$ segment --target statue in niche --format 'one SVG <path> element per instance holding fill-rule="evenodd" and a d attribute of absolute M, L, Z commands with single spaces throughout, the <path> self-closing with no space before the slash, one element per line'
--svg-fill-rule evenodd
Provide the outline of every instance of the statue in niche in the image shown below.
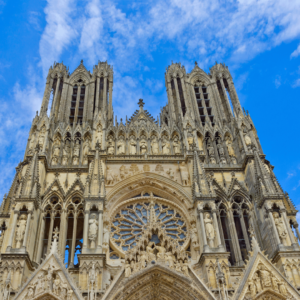
<path fill-rule="evenodd" d="M 165 136 L 164 135 L 162 142 L 162 154 L 165 155 L 169 155 L 170 153 L 170 144 Z"/>
<path fill-rule="evenodd" d="M 272 284 L 273 288 L 276 292 L 279 292 L 278 283 L 279 285 L 279 280 L 274 276 L 272 276 L 271 279 Z"/>
<path fill-rule="evenodd" d="M 130 143 L 129 142 L 130 146 L 130 155 L 136 155 L 136 146 L 137 144 L 133 136 L 131 136 Z"/>
<path fill-rule="evenodd" d="M 109 137 L 107 148 L 107 151 L 109 155 L 114 155 L 115 151 L 114 142 L 112 138 L 113 137 Z"/>
<path fill-rule="evenodd" d="M 30 284 L 28 287 L 28 289 L 25 299 L 32 299 L 34 296 L 34 285 Z"/>
<path fill-rule="evenodd" d="M 43 126 L 40 132 L 38 141 L 40 148 L 41 151 L 43 149 L 44 143 L 46 132 L 46 128 L 47 127 Z"/>
<path fill-rule="evenodd" d="M 227 146 L 229 156 L 231 157 L 235 157 L 235 153 L 232 145 L 232 141 L 230 136 L 228 134 L 225 139 L 225 142 Z"/>
<path fill-rule="evenodd" d="M 159 153 L 159 145 L 157 141 L 157 137 L 155 136 L 153 136 L 151 146 L 152 154 L 154 155 L 158 155 Z"/>
<path fill-rule="evenodd" d="M 166 171 L 166 172 L 170 179 L 174 180 L 175 174 L 173 170 L 171 169 L 173 168 L 168 168 L 170 169 Z"/>
<path fill-rule="evenodd" d="M 117 143 L 117 148 L 118 154 L 123 155 L 121 154 L 125 154 L 125 143 L 124 138 L 125 137 L 121 136 L 120 135 L 119 140 Z"/>
<path fill-rule="evenodd" d="M 215 151 L 214 153 L 214 148 L 212 144 L 210 143 L 212 142 L 208 142 L 207 144 L 207 148 L 208 154 L 211 158 L 212 155 L 213 157 L 214 155 Z"/>
<path fill-rule="evenodd" d="M 80 147 L 80 145 L 79 140 L 76 140 L 73 151 L 73 165 L 78 165 L 79 163 Z"/>
<path fill-rule="evenodd" d="M 219 137 L 217 140 L 217 146 L 220 156 L 224 156 L 225 154 L 224 149 L 222 145 L 221 139 Z"/>
<path fill-rule="evenodd" d="M 119 180 L 117 173 L 116 175 L 111 169 L 110 171 L 110 167 L 107 166 L 107 176 L 106 181 L 107 185 L 112 185 Z"/>
<path fill-rule="evenodd" d="M 103 252 L 106 252 L 109 248 L 109 240 L 110 234 L 107 222 L 104 226 L 103 235 Z"/>
<path fill-rule="evenodd" d="M 94 144 L 95 146 L 97 142 L 99 142 L 101 146 L 102 142 L 102 136 L 103 138 L 102 128 L 101 124 L 98 124 L 96 131 L 95 137 L 94 140 Z"/>
<path fill-rule="evenodd" d="M 216 164 L 216 161 L 214 157 L 210 157 L 210 163 L 212 164 Z"/>
<path fill-rule="evenodd" d="M 84 165 L 88 164 L 88 154 L 91 148 L 90 138 L 88 137 L 87 137 L 84 142 L 83 147 L 83 163 Z"/>
<path fill-rule="evenodd" d="M 285 285 L 283 281 L 282 280 L 278 283 L 279 287 L 279 290 L 280 294 L 284 295 L 282 296 L 287 296 L 287 290 Z"/>
<path fill-rule="evenodd" d="M 226 164 L 227 162 L 224 156 L 222 156 L 221 158 L 220 156 L 220 161 L 222 164 Z"/>
<path fill-rule="evenodd" d="M 179 136 L 175 136 L 174 141 L 173 139 L 173 144 L 174 154 L 176 155 L 180 154 L 180 143 L 178 137 Z"/>
<path fill-rule="evenodd" d="M 276 211 L 273 215 L 274 220 L 276 228 L 277 228 L 278 234 L 281 241 L 284 246 L 288 246 L 287 240 L 288 234 L 283 221 L 282 219 Z"/>
<path fill-rule="evenodd" d="M 180 168 L 181 177 L 183 186 L 187 186 L 189 183 L 189 174 L 188 169 L 185 162 L 183 162 L 181 163 L 179 168 Z"/>
<path fill-rule="evenodd" d="M 256 295 L 256 287 L 254 282 L 252 281 L 254 280 L 249 280 L 248 285 L 251 296 L 253 299 Z"/>
<path fill-rule="evenodd" d="M 157 257 L 159 259 L 164 260 L 165 258 L 166 249 L 162 246 L 155 246 L 155 250 L 156 249 L 158 250 Z"/>
<path fill-rule="evenodd" d="M 251 146 L 252 142 L 250 136 L 248 134 L 247 130 L 245 126 L 243 126 L 243 130 L 242 128 L 245 143 L 248 149 L 249 150 Z"/>
<path fill-rule="evenodd" d="M 195 250 L 199 250 L 198 238 L 197 234 L 197 230 L 195 224 L 193 224 L 191 230 L 190 228 L 190 233 L 191 243 L 194 249 Z"/>
<path fill-rule="evenodd" d="M 272 288 L 271 276 L 269 271 L 267 270 L 265 266 L 261 265 L 260 265 L 258 269 L 259 269 L 259 273 L 261 280 L 262 284 L 262 288 L 264 289 L 270 287 Z"/>
<path fill-rule="evenodd" d="M 125 167 L 127 166 L 122 165 L 120 168 L 120 176 L 121 180 L 122 180 L 128 177 L 128 172 L 129 174 L 128 168 Z"/>
<path fill-rule="evenodd" d="M 52 165 L 56 165 L 58 164 L 58 160 L 60 155 L 60 144 L 61 142 L 59 138 L 57 138 L 59 137 L 55 138 L 55 140 L 53 144 L 53 148 L 52 151 L 53 149 L 52 160 Z"/>
<path fill-rule="evenodd" d="M 98 223 L 96 219 L 96 214 L 92 214 L 90 219 L 89 222 L 89 230 L 88 237 L 90 241 L 90 248 L 93 249 L 96 247 L 96 241 L 98 229 Z"/>
<path fill-rule="evenodd" d="M 192 150 L 192 146 L 194 142 L 194 140 L 191 126 L 188 126 L 187 128 L 188 130 L 187 135 L 187 139 L 189 150 Z"/>
<path fill-rule="evenodd" d="M 208 241 L 209 247 L 211 248 L 215 247 L 214 246 L 215 230 L 214 229 L 212 220 L 209 213 L 206 213 L 205 215 L 204 222 L 206 234 Z"/>
<path fill-rule="evenodd" d="M 125 267 L 125 277 L 128 278 L 131 274 L 131 268 L 128 262 L 127 264 L 126 262 Z"/>
<path fill-rule="evenodd" d="M 154 253 L 154 248 L 151 247 L 155 244 L 154 242 L 150 242 L 147 246 L 146 249 L 148 256 L 148 261 L 149 263 L 156 260 L 156 257 Z"/>
<path fill-rule="evenodd" d="M 26 223 L 27 223 L 25 215 L 21 215 L 20 219 L 17 226 L 16 235 L 16 248 L 21 248 L 25 233 L 26 227 Z"/>
<path fill-rule="evenodd" d="M 36 284 L 36 290 L 37 294 L 38 294 L 44 291 L 44 289 L 45 275 L 46 274 L 42 273 L 38 276 L 38 279 L 35 284 Z"/>
<path fill-rule="evenodd" d="M 66 140 L 65 143 L 63 150 L 62 161 L 62 165 L 67 165 L 68 163 L 69 158 L 70 154 L 70 141 L 68 140 Z"/>
<path fill-rule="evenodd" d="M 147 152 L 147 142 L 143 139 L 142 141 L 141 139 L 140 146 L 140 153 L 142 154 L 146 154 Z"/>
<path fill-rule="evenodd" d="M 59 276 L 57 273 L 56 276 L 53 282 L 53 291 L 55 295 L 59 296 L 59 290 L 61 281 Z"/>
<path fill-rule="evenodd" d="M 262 291 L 261 281 L 257 273 L 255 273 L 253 280 L 255 284 L 257 292 L 258 293 Z"/>

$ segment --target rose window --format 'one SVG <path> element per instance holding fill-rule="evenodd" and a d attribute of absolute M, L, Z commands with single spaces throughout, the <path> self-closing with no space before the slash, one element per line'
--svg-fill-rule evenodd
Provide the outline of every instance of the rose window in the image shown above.
<path fill-rule="evenodd" d="M 149 224 L 150 216 L 150 201 L 145 201 L 132 204 L 123 207 L 113 218 L 111 226 L 111 240 L 113 244 L 117 249 L 125 252 L 135 246 L 137 241 Z M 187 240 L 188 235 L 186 222 L 183 217 L 181 212 L 171 206 L 156 202 L 154 207 L 155 211 L 155 221 L 160 223 L 161 227 L 165 229 L 167 235 L 173 239 L 177 240 L 180 245 L 184 245 Z M 160 242 L 155 240 L 156 236 L 154 234 L 151 239 L 155 242 Z"/>

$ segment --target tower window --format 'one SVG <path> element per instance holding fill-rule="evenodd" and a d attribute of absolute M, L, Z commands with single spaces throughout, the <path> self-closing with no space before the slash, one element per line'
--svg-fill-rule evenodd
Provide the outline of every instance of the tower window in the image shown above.
<path fill-rule="evenodd" d="M 103 106 L 104 86 L 104 79 L 102 76 L 100 79 L 99 97 L 99 99 L 100 103 L 99 108 L 102 108 Z"/>
<path fill-rule="evenodd" d="M 75 116 L 76 103 L 77 97 L 78 87 L 76 84 L 73 88 L 72 98 L 71 101 L 70 114 L 69 119 L 70 125 L 73 125 L 74 120 Z"/>
<path fill-rule="evenodd" d="M 77 123 L 82 124 L 83 116 L 84 105 L 85 91 L 86 90 L 85 85 L 82 85 L 81 88 L 80 93 L 80 97 L 78 110 Z"/>
<path fill-rule="evenodd" d="M 178 76 L 177 78 L 177 83 L 178 87 L 179 95 L 181 105 L 182 113 L 183 111 L 183 116 L 184 116 L 186 112 L 186 108 L 184 98 L 183 91 L 182 87 L 181 80 Z"/>

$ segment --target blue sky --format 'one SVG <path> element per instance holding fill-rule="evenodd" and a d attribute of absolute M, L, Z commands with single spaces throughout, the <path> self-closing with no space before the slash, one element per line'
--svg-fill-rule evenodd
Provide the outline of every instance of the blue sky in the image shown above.
<path fill-rule="evenodd" d="M 155 117 L 167 101 L 164 79 L 165 68 L 173 61 L 182 63 L 190 73 L 195 61 L 207 72 L 216 61 L 226 63 L 231 71 L 242 106 L 249 110 L 259 135 L 266 157 L 275 167 L 275 172 L 283 188 L 300 208 L 300 144 L 298 134 L 299 129 L 300 87 L 300 0 L 246 0 L 236 1 L 164 0 L 135 1 L 93 0 L 82 1 L 70 0 L 38 0 L 17 1 L 0 0 L 0 118 L 1 122 L 0 131 L 0 198 L 9 190 L 17 164 L 23 157 L 31 122 L 41 103 L 45 81 L 49 67 L 54 61 L 63 62 L 73 71 L 83 59 L 88 71 L 100 60 L 107 61 L 114 66 L 114 110 L 119 119 L 132 114 L 137 107 L 138 98 L 143 98 L 146 103 L 146 107 Z"/>

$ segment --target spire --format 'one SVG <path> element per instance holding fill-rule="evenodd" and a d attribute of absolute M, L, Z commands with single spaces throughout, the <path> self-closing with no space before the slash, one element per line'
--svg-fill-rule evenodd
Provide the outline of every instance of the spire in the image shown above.
<path fill-rule="evenodd" d="M 144 104 L 143 99 L 139 99 L 139 100 L 138 104 L 140 108 L 139 111 L 140 112 L 141 112 L 145 109 L 143 109 L 145 102 Z"/>

